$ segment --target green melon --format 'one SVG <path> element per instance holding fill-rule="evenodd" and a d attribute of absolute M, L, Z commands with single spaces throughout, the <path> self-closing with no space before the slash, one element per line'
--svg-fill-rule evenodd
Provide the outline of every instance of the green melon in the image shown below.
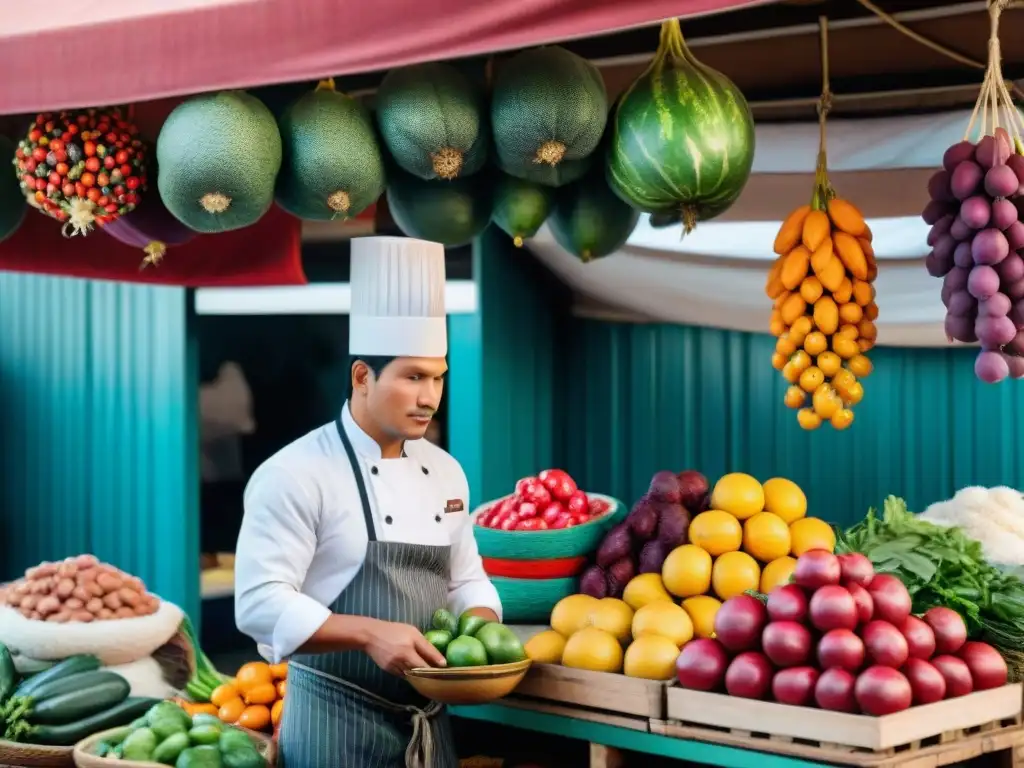
<path fill-rule="evenodd" d="M 638 222 L 640 213 L 624 202 L 607 186 L 601 166 L 596 166 L 594 171 L 575 183 L 559 190 L 554 210 L 548 222 L 555 240 L 564 248 L 586 262 L 612 254 L 624 245 Z"/>
<path fill-rule="evenodd" d="M 728 77 L 699 62 L 686 47 L 677 19 L 664 22 L 658 52 L 648 68 L 621 97 L 613 119 L 613 134 L 607 162 L 608 180 L 615 193 L 634 207 L 658 215 L 657 221 L 682 221 L 688 233 L 700 220 L 708 220 L 728 209 L 741 193 L 752 169 L 755 143 L 753 117 L 744 96 Z"/>
<path fill-rule="evenodd" d="M 502 174 L 495 187 L 492 219 L 496 225 L 512 238 L 516 247 L 521 247 L 525 238 L 533 237 L 549 216 L 553 206 L 554 192 L 548 187 Z"/>
<path fill-rule="evenodd" d="M 448 63 L 431 62 L 394 70 L 388 73 L 380 84 L 375 100 L 377 123 L 384 142 L 397 165 L 407 172 L 424 180 L 452 179 L 477 173 L 486 163 L 490 138 L 487 123 L 486 103 L 481 89 L 456 67 Z"/>
<path fill-rule="evenodd" d="M 242 91 L 224 91 L 191 97 L 173 110 L 162 127 L 157 142 L 158 187 L 161 198 L 169 211 L 189 228 L 202 233 L 216 233 L 242 228 L 256 223 L 273 205 L 276 178 L 283 159 L 281 137 L 273 114 L 261 101 Z"/>
<path fill-rule="evenodd" d="M 513 175 L 528 179 L 528 171 L 538 165 L 557 166 L 563 162 L 585 159 L 598 147 L 607 121 L 608 99 L 603 79 L 598 69 L 588 61 L 560 47 L 551 46 L 521 52 L 500 67 L 494 83 L 491 107 L 491 119 L 496 151 L 502 168 Z"/>
<path fill-rule="evenodd" d="M 571 183 L 581 178 L 588 172 L 595 161 L 596 153 L 578 160 L 565 160 L 555 165 L 550 165 L 542 163 L 519 168 L 517 172 L 513 172 L 499 163 L 506 173 L 522 180 L 553 188 L 561 187 Z"/>
<path fill-rule="evenodd" d="M 387 202 L 390 213 L 399 229 L 407 236 L 440 243 L 449 248 L 467 244 L 480 234 L 489 224 L 492 212 L 492 188 L 486 173 L 449 181 L 420 179 L 399 170 L 388 175 Z"/>
<path fill-rule="evenodd" d="M 357 100 L 334 90 L 333 81 L 325 81 L 315 90 L 304 94 L 285 110 L 279 122 L 283 151 L 282 167 L 277 179 L 276 200 L 281 207 L 299 218 L 319 220 L 343 219 L 356 216 L 376 201 L 386 188 L 384 162 L 369 112 Z"/>
<path fill-rule="evenodd" d="M 10 169 L 0 174 L 0 243 L 15 233 L 24 220 L 28 207 L 25 197 L 20 188 L 17 171 Z M 0 162 L 13 164 L 15 160 L 16 145 L 5 136 L 0 135 Z"/>

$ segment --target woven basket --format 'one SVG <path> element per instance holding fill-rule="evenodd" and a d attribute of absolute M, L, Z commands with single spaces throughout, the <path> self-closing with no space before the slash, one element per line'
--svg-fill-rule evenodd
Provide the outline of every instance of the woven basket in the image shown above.
<path fill-rule="evenodd" d="M 477 507 L 472 514 L 474 533 L 481 556 L 493 558 L 527 560 L 553 559 L 586 556 L 594 551 L 607 531 L 626 516 L 628 510 L 623 503 L 611 497 L 598 494 L 587 494 L 591 498 L 600 500 L 611 506 L 608 512 L 584 524 L 564 529 L 536 531 L 505 531 L 481 527 L 475 524 L 476 516 L 508 496 L 493 500 Z"/>
<path fill-rule="evenodd" d="M 558 601 L 578 591 L 578 578 L 550 579 L 521 579 L 490 577 L 500 597 L 504 622 L 514 624 L 547 624 L 552 610 Z"/>
<path fill-rule="evenodd" d="M 63 747 L 16 743 L 0 739 L 0 768 L 8 767 L 57 768 L 72 768 L 75 764 L 72 747 Z"/>
<path fill-rule="evenodd" d="M 153 768 L 154 762 L 119 760 L 98 757 L 93 753 L 99 742 L 124 729 L 114 728 L 94 735 L 78 743 L 73 749 L 73 763 L 67 763 L 81 768 Z M 276 746 L 268 735 L 245 729 L 239 728 L 247 733 L 259 752 L 266 760 L 269 766 L 274 766 L 276 761 Z"/>

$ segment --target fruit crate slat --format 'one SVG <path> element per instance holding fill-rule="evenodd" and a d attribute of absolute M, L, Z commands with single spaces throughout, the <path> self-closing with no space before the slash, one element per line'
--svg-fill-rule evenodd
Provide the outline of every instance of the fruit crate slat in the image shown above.
<path fill-rule="evenodd" d="M 1021 733 L 1021 684 L 1015 684 L 910 709 L 884 717 L 869 717 L 739 698 L 670 687 L 666 693 L 666 722 L 652 722 L 652 731 L 678 737 L 738 745 L 757 744 L 749 748 L 813 758 L 853 765 L 875 765 L 871 762 L 912 753 L 917 750 L 937 748 L 977 737 L 983 739 L 995 733 Z"/>
<path fill-rule="evenodd" d="M 515 694 L 594 709 L 648 718 L 665 719 L 665 683 L 628 677 L 620 674 L 587 671 L 549 664 L 534 664 L 516 690 Z"/>

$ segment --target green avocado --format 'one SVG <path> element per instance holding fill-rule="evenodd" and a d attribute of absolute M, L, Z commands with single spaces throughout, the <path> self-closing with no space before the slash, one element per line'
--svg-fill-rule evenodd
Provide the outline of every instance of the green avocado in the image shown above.
<path fill-rule="evenodd" d="M 487 619 L 465 611 L 460 617 L 458 621 L 457 636 L 475 636 L 477 632 L 481 628 L 488 623 Z"/>

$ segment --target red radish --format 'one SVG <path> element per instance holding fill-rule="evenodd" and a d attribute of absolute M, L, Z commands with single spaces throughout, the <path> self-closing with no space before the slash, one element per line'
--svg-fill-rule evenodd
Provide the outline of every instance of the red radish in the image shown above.
<path fill-rule="evenodd" d="M 923 620 L 933 629 L 936 642 L 936 654 L 953 654 L 960 650 L 967 638 L 967 631 L 965 623 L 961 615 L 952 609 L 942 606 L 931 607 L 923 616 Z"/>
<path fill-rule="evenodd" d="M 863 641 L 853 631 L 846 629 L 834 629 L 824 634 L 819 641 L 817 649 L 817 658 L 820 668 L 825 669 L 839 668 L 851 672 L 855 672 L 860 669 L 864 662 L 865 656 L 865 647 Z"/>
<path fill-rule="evenodd" d="M 968 641 L 960 650 L 958 655 L 966 664 L 970 672 L 975 692 L 1000 687 L 1006 684 L 1008 677 L 1008 669 L 1005 660 L 992 646 L 986 643 L 974 641 Z"/>
<path fill-rule="evenodd" d="M 815 686 L 819 677 L 819 671 L 813 667 L 806 666 L 783 669 L 777 672 L 772 681 L 772 694 L 775 700 L 780 703 L 798 706 L 808 706 L 813 702 Z"/>
<path fill-rule="evenodd" d="M 538 479 L 555 499 L 565 502 L 577 491 L 577 485 L 567 473 L 559 469 L 547 469 L 539 473 Z"/>
<path fill-rule="evenodd" d="M 734 652 L 751 650 L 757 646 L 767 619 L 766 607 L 756 598 L 744 594 L 728 599 L 716 612 L 714 620 L 715 637 L 727 649 Z"/>
<path fill-rule="evenodd" d="M 866 588 L 854 582 L 846 583 L 846 587 L 857 605 L 858 623 L 865 624 L 873 618 L 874 608 L 873 600 Z"/>
<path fill-rule="evenodd" d="M 861 634 L 865 646 L 867 657 L 876 665 L 886 666 L 896 668 L 903 666 L 909 657 L 909 647 L 906 639 L 896 627 L 885 621 L 873 620 L 864 627 Z"/>
<path fill-rule="evenodd" d="M 946 688 L 946 698 L 952 698 L 969 694 L 973 691 L 973 682 L 970 670 L 965 662 L 961 659 L 951 655 L 940 655 L 933 658 L 930 663 L 938 670 L 945 680 Z"/>
<path fill-rule="evenodd" d="M 814 697 L 817 704 L 823 709 L 842 712 L 853 713 L 858 711 L 858 706 L 854 695 L 855 679 L 851 673 L 842 669 L 834 668 L 825 671 L 820 675 L 815 686 Z"/>
<path fill-rule="evenodd" d="M 828 631 L 834 629 L 854 629 L 858 622 L 858 615 L 856 603 L 847 589 L 838 585 L 826 585 L 816 590 L 812 596 L 809 605 L 809 615 L 812 626 L 821 631 Z"/>
<path fill-rule="evenodd" d="M 804 625 L 791 621 L 770 622 L 764 629 L 762 636 L 762 646 L 765 654 L 773 664 L 779 667 L 790 667 L 805 664 L 810 656 L 812 641 L 811 633 Z"/>
<path fill-rule="evenodd" d="M 837 557 L 827 550 L 815 549 L 807 552 L 798 558 L 793 575 L 793 582 L 800 586 L 811 589 L 815 589 L 828 585 L 838 584 L 841 576 L 841 568 Z"/>
<path fill-rule="evenodd" d="M 902 626 L 911 610 L 911 598 L 905 586 L 897 577 L 887 574 L 877 574 L 871 582 L 868 588 L 874 603 L 874 617 L 890 623 L 897 627 Z"/>
<path fill-rule="evenodd" d="M 683 648 L 676 662 L 677 677 L 681 687 L 703 691 L 713 691 L 721 686 L 729 661 L 726 651 L 716 639 L 696 638 L 687 643 Z"/>
<path fill-rule="evenodd" d="M 874 568 L 870 560 L 861 553 L 847 553 L 838 556 L 840 564 L 842 583 L 846 585 L 856 584 L 862 587 L 867 587 L 875 576 Z"/>
<path fill-rule="evenodd" d="M 871 666 L 858 676 L 855 684 L 854 693 L 857 703 L 866 714 L 877 716 L 889 715 L 909 708 L 912 701 L 912 691 L 911 684 L 903 674 L 897 670 L 886 666 Z"/>
<path fill-rule="evenodd" d="M 926 622 L 912 615 L 907 617 L 901 629 L 902 633 L 907 641 L 910 658 L 925 659 L 930 659 L 936 651 L 936 640 L 934 632 Z"/>
<path fill-rule="evenodd" d="M 775 588 L 768 595 L 766 608 L 768 615 L 772 621 L 788 621 L 803 622 L 807 616 L 808 608 L 808 601 L 804 590 L 794 584 L 787 584 Z"/>
<path fill-rule="evenodd" d="M 902 670 L 911 685 L 914 706 L 932 703 L 942 700 L 946 693 L 946 683 L 945 679 L 936 667 L 924 659 L 911 657 Z"/>
<path fill-rule="evenodd" d="M 725 674 L 725 688 L 729 695 L 746 698 L 757 699 L 763 699 L 770 689 L 772 677 L 772 668 L 770 662 L 763 654 L 753 651 L 749 651 L 738 654 L 729 665 Z"/>

